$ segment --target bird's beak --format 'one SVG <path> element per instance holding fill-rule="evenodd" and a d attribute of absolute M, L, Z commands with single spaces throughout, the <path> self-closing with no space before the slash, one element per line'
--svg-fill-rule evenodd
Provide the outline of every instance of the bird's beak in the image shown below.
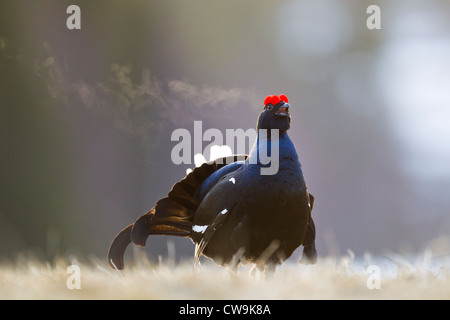
<path fill-rule="evenodd" d="M 288 103 L 286 103 L 280 107 L 275 113 L 275 115 L 284 116 L 290 116 L 289 112 L 290 106 Z"/>

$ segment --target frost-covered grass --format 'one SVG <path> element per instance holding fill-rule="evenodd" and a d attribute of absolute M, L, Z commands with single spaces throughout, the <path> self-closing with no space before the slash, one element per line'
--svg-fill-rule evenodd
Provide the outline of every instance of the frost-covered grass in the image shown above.
<path fill-rule="evenodd" d="M 60 259 L 51 263 L 42 262 L 32 259 L 20 259 L 13 263 L 0 262 L 0 299 L 450 299 L 450 257 L 434 257 L 426 252 L 408 259 L 398 255 L 372 257 L 368 255 L 358 258 L 351 254 L 341 257 L 320 258 L 316 265 L 304 265 L 289 263 L 279 266 L 275 274 L 269 277 L 249 266 L 241 266 L 236 274 L 205 260 L 197 271 L 190 261 L 175 264 L 169 261 L 155 264 L 143 259 L 121 272 L 112 269 L 103 261 L 92 259 L 86 263 L 68 259 Z M 79 266 L 80 289 L 69 289 L 66 283 L 75 284 L 74 273 L 67 273 L 67 267 L 72 264 Z M 370 290 L 367 286 L 377 286 L 378 275 L 380 288 Z"/>

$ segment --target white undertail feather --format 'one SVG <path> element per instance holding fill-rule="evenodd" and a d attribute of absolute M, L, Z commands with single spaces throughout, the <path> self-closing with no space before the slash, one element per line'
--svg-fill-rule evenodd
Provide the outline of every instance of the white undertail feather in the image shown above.
<path fill-rule="evenodd" d="M 208 226 L 209 225 L 198 226 L 200 225 L 194 225 L 192 228 L 193 231 L 198 233 L 202 233 L 203 234 L 206 230 Z"/>

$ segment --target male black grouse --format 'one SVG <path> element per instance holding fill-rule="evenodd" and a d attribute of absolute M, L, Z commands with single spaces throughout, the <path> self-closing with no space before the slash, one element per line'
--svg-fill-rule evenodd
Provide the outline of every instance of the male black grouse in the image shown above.
<path fill-rule="evenodd" d="M 287 133 L 291 122 L 288 100 L 285 95 L 267 96 L 257 122 L 258 137 L 248 156 L 234 156 L 218 159 L 196 168 L 183 179 L 174 185 L 166 197 L 159 200 L 153 208 L 119 233 L 112 242 L 108 254 L 109 264 L 114 268 L 123 269 L 124 265 L 123 258 L 126 247 L 132 242 L 139 246 L 144 246 L 149 235 L 167 235 L 189 237 L 196 244 L 195 257 L 197 262 L 201 254 L 207 256 L 219 264 L 235 267 L 241 262 L 252 262 L 262 269 L 267 266 L 274 268 L 290 256 L 300 245 L 304 246 L 302 261 L 315 263 L 317 255 L 315 247 L 315 227 L 311 215 L 314 199 L 307 189 L 296 150 Z M 262 154 L 269 155 L 273 144 L 278 147 L 279 156 L 275 165 L 262 160 Z M 268 170 L 270 165 L 274 165 L 276 171 L 263 174 L 264 169 Z"/>

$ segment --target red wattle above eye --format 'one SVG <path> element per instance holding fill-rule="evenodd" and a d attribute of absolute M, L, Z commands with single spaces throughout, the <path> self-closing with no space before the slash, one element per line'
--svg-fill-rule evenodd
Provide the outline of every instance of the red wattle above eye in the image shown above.
<path fill-rule="evenodd" d="M 286 95 L 282 94 L 280 96 L 276 95 L 271 95 L 266 97 L 264 101 L 264 105 L 266 105 L 270 104 L 275 105 L 281 102 L 282 101 L 286 103 L 288 103 L 288 99 Z"/>

